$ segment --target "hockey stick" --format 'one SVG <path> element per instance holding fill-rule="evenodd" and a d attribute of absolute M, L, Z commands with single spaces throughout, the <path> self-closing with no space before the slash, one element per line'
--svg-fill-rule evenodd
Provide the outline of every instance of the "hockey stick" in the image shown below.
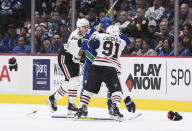
<path fill-rule="evenodd" d="M 117 4 L 118 0 L 116 0 L 111 6 L 109 10 L 107 11 L 106 16 L 108 16 L 111 12 L 115 5 Z"/>
<path fill-rule="evenodd" d="M 81 117 L 77 120 L 89 120 L 104 121 L 117 121 L 121 122 L 124 121 L 133 120 L 141 116 L 141 114 L 137 114 L 137 115 L 127 118 L 119 119 L 120 120 L 113 118 L 106 118 L 92 117 Z M 60 118 L 67 119 L 71 119 L 75 120 L 75 117 L 73 116 L 57 115 L 54 115 L 50 117 L 53 118 Z"/>

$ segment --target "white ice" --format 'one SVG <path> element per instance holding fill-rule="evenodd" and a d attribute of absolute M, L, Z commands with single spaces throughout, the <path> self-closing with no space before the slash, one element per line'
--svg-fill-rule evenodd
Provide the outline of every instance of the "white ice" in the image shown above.
<path fill-rule="evenodd" d="M 69 120 L 58 118 L 51 118 L 51 114 L 48 107 L 46 105 L 14 104 L 0 104 L 0 131 L 192 131 L 192 113 L 182 112 L 178 112 L 183 116 L 183 120 L 179 121 L 172 121 L 168 120 L 167 115 L 167 111 L 149 111 L 139 110 L 135 113 L 141 113 L 142 115 L 136 119 L 122 122 L 110 121 L 80 121 Z M 108 117 L 107 110 L 106 108 L 89 108 L 89 116 L 98 117 Z M 54 115 L 66 114 L 67 110 L 65 106 L 59 106 L 58 111 Z M 127 117 L 133 116 L 133 114 L 127 112 L 127 110 L 120 111 L 124 114 L 125 118 Z M 34 115 L 29 114 L 36 110 L 38 112 Z"/>

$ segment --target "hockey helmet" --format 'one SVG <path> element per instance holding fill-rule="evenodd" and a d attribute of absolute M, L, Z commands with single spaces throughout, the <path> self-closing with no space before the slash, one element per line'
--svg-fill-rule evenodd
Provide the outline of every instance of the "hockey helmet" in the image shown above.
<path fill-rule="evenodd" d="M 107 34 L 119 36 L 120 32 L 119 27 L 114 25 L 110 25 L 106 30 L 106 32 Z"/>
<path fill-rule="evenodd" d="M 89 26 L 89 21 L 87 19 L 83 18 L 79 19 L 78 19 L 76 23 L 77 28 L 79 28 L 85 26 Z"/>
<path fill-rule="evenodd" d="M 108 16 L 104 16 L 100 21 L 100 27 L 105 30 L 106 30 L 108 26 L 112 25 L 112 21 Z"/>

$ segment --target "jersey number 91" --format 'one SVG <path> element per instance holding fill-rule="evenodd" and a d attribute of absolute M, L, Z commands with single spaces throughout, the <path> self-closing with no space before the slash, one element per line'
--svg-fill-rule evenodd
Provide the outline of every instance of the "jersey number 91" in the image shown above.
<path fill-rule="evenodd" d="M 112 44 L 114 43 L 111 41 L 106 41 L 103 43 L 103 47 L 104 51 L 102 51 L 102 55 L 103 54 L 107 56 L 112 56 L 113 58 L 117 58 L 118 56 L 119 47 L 119 43 Z"/>

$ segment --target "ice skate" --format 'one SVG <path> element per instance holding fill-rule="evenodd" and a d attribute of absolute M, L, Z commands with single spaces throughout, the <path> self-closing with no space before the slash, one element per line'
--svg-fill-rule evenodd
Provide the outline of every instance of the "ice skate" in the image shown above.
<path fill-rule="evenodd" d="M 47 98 L 47 103 L 52 113 L 56 111 L 57 111 L 57 106 L 56 101 L 54 95 L 52 95 Z"/>
<path fill-rule="evenodd" d="M 68 111 L 67 115 L 73 115 L 74 116 L 78 111 L 78 109 L 75 104 L 69 103 L 68 106 Z"/>
<path fill-rule="evenodd" d="M 119 121 L 120 120 L 123 118 L 123 113 L 122 115 L 119 111 L 119 108 L 117 107 L 115 103 L 112 104 L 113 114 L 113 118 Z"/>
<path fill-rule="evenodd" d="M 82 114 L 84 117 L 87 111 L 87 107 L 88 106 L 84 105 L 80 108 L 79 108 L 78 112 L 75 114 L 75 118 L 78 119 L 81 117 L 82 117 Z"/>

